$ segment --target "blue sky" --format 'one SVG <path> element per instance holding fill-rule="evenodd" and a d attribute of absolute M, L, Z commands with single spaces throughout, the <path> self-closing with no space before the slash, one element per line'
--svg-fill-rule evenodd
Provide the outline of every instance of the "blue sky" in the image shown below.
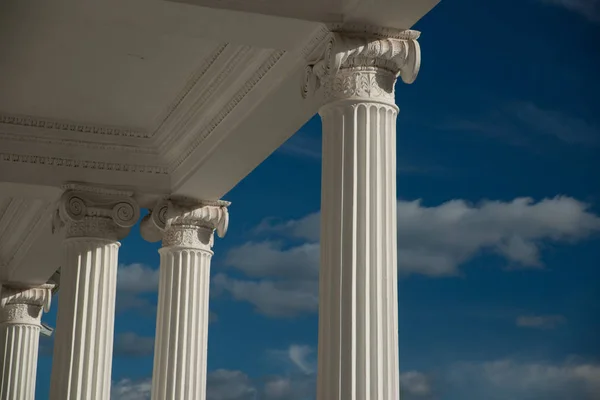
<path fill-rule="evenodd" d="M 414 85 L 397 84 L 398 123 L 399 335 L 403 399 L 484 400 L 586 400 L 599 399 L 600 387 L 600 268 L 600 186 L 596 175 L 600 169 L 600 80 L 597 76 L 600 69 L 600 2 L 596 0 L 444 0 L 417 24 L 423 55 L 422 69 Z M 317 335 L 318 215 L 320 205 L 321 129 L 318 115 L 229 193 L 231 222 L 227 237 L 216 241 L 212 270 L 208 400 L 282 399 L 301 400 L 314 398 Z M 144 243 L 136 226 L 121 246 L 113 376 L 113 400 L 149 400 L 158 273 L 158 244 Z M 51 361 L 51 340 L 42 338 L 36 398 L 48 398 Z M 57 299 L 44 321 L 55 324 Z"/>

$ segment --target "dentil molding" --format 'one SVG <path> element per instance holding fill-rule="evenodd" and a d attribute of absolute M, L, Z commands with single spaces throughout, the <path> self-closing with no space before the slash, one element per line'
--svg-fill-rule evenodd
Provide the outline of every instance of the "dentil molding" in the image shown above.
<path fill-rule="evenodd" d="M 122 239 L 128 233 L 130 228 L 138 221 L 140 214 L 139 204 L 132 198 L 134 192 L 85 186 L 80 184 L 67 184 L 62 187 L 66 190 L 59 200 L 56 212 L 53 221 L 53 231 L 66 227 L 66 238 L 82 237 L 80 238 L 93 237 L 114 240 Z"/>

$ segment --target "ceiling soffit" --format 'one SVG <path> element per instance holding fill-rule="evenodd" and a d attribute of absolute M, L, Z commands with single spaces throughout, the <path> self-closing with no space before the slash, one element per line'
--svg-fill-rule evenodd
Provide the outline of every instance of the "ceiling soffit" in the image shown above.
<path fill-rule="evenodd" d="M 263 80 L 274 66 L 284 57 L 298 59 L 298 63 L 321 43 L 328 31 L 324 26 L 316 25 L 314 32 L 297 51 L 292 53 L 279 50 L 253 48 L 248 46 L 223 43 L 216 45 L 190 77 L 170 104 L 159 116 L 154 130 L 131 129 L 127 127 L 107 126 L 18 115 L 0 114 L 0 163 L 4 164 L 0 169 L 0 180 L 19 181 L 26 175 L 36 183 L 37 175 L 11 173 L 25 165 L 55 169 L 66 170 L 79 169 L 85 172 L 80 175 L 86 178 L 91 177 L 90 171 L 99 174 L 132 174 L 144 177 L 139 185 L 151 188 L 161 187 L 160 191 L 169 190 L 169 177 L 215 129 L 227 116 L 234 115 L 236 107 L 251 90 L 269 91 L 271 87 L 261 87 Z M 113 178 L 106 178 L 98 183 L 111 183 Z M 59 185 L 63 182 L 49 180 L 48 184 Z M 279 79 L 272 79 L 266 86 L 271 85 Z M 125 178 L 116 183 L 126 182 Z"/>

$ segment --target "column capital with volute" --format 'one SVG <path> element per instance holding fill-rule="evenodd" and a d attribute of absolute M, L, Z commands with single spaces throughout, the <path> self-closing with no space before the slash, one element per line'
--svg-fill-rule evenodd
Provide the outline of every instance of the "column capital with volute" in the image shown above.
<path fill-rule="evenodd" d="M 0 285 L 0 398 L 4 400 L 33 400 L 35 389 L 39 340 L 42 312 L 49 311 L 54 284 L 44 284 L 36 287 L 21 287 L 5 285 Z"/>
<path fill-rule="evenodd" d="M 39 286 L 28 288 L 0 285 L 0 324 L 24 324 L 40 326 L 42 310 L 48 312 L 50 308 L 53 284 L 45 284 Z"/>
<path fill-rule="evenodd" d="M 213 234 L 216 230 L 218 237 L 224 237 L 228 229 L 229 217 L 227 208 L 231 202 L 223 201 L 202 201 L 181 197 L 159 200 L 150 214 L 144 217 L 140 225 L 141 234 L 144 239 L 151 242 L 162 240 L 163 247 L 186 247 L 210 250 L 214 243 Z"/>
<path fill-rule="evenodd" d="M 149 215 L 145 216 L 140 225 L 142 238 L 152 242 L 162 240 L 162 247 L 159 251 L 160 257 L 160 270 L 154 363 L 151 396 L 151 400 L 165 400 L 173 398 L 184 400 L 205 400 L 209 309 L 210 264 L 213 253 L 214 231 L 222 238 L 227 232 L 229 216 L 227 208 L 231 203 L 223 201 L 202 201 L 179 197 L 159 200 Z"/>
<path fill-rule="evenodd" d="M 406 83 L 413 83 L 419 72 L 421 58 L 418 40 L 420 32 L 412 30 L 398 30 L 359 25 L 346 25 L 342 30 L 332 32 L 325 41 L 318 56 L 308 62 L 305 71 L 301 95 L 306 98 L 319 89 L 323 88 L 326 104 L 338 100 L 367 100 L 383 102 L 394 105 L 394 83 L 399 76 Z"/>
<path fill-rule="evenodd" d="M 53 231 L 64 228 L 67 238 L 82 237 L 91 237 L 112 240 L 120 240 L 127 236 L 131 227 L 138 221 L 140 214 L 139 206 L 133 197 L 133 192 L 113 189 L 93 187 L 80 184 L 68 184 L 63 186 L 64 192 L 58 202 L 56 211 L 53 220 Z"/>

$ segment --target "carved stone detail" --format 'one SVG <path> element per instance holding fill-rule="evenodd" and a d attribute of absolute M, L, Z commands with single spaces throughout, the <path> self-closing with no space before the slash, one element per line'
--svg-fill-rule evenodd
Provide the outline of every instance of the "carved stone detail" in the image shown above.
<path fill-rule="evenodd" d="M 192 153 L 222 122 L 238 105 L 250 92 L 267 74 L 286 53 L 282 50 L 275 50 L 264 63 L 260 66 L 256 72 L 235 94 L 230 101 L 215 117 L 211 119 L 209 123 L 200 130 L 198 134 L 188 147 L 184 149 L 180 155 L 176 160 L 169 164 L 169 171 L 175 171 Z"/>
<path fill-rule="evenodd" d="M 80 168 L 94 170 L 123 172 L 126 173 L 142 173 L 164 175 L 168 174 L 168 169 L 164 166 L 129 164 L 99 161 L 79 160 L 75 159 L 49 156 L 8 153 L 0 152 L 0 161 L 5 162 L 35 164 L 59 167 L 76 168 Z"/>
<path fill-rule="evenodd" d="M 65 192 L 60 199 L 53 223 L 53 231 L 66 225 L 67 237 L 94 237 L 118 240 L 126 236 L 130 228 L 138 221 L 140 214 L 139 206 L 132 197 L 132 192 L 90 187 L 77 184 L 64 185 Z"/>
<path fill-rule="evenodd" d="M 150 214 L 143 219 L 140 227 L 143 238 L 152 242 L 162 239 L 164 247 L 186 247 L 211 250 L 213 244 L 213 234 L 215 229 L 219 237 L 224 237 L 227 231 L 229 218 L 227 208 L 231 203 L 224 201 L 201 201 L 179 197 L 179 198 L 159 201 Z"/>
<path fill-rule="evenodd" d="M 38 118 L 37 117 L 1 114 L 0 115 L 0 124 L 5 124 L 23 126 L 39 127 L 39 128 L 86 133 L 115 136 L 142 138 L 147 138 L 151 136 L 148 132 L 143 132 L 127 129 L 114 127 L 85 125 L 85 124 L 69 122 Z"/>
<path fill-rule="evenodd" d="M 39 326 L 41 317 L 42 310 L 48 312 L 50 308 L 53 284 L 46 284 L 32 288 L 20 288 L 5 286 L 0 286 L 0 324 L 8 323 L 11 324 L 26 324 Z"/>
<path fill-rule="evenodd" d="M 397 32 L 391 37 L 382 37 L 381 32 L 357 31 L 332 32 L 323 46 L 321 55 L 307 64 L 305 71 L 302 92 L 304 99 L 323 86 L 327 101 L 350 99 L 359 99 L 380 100 L 390 103 L 394 103 L 394 82 L 399 75 L 405 83 L 412 83 L 416 78 L 420 65 L 420 48 L 418 42 L 419 32 L 407 30 Z"/>

